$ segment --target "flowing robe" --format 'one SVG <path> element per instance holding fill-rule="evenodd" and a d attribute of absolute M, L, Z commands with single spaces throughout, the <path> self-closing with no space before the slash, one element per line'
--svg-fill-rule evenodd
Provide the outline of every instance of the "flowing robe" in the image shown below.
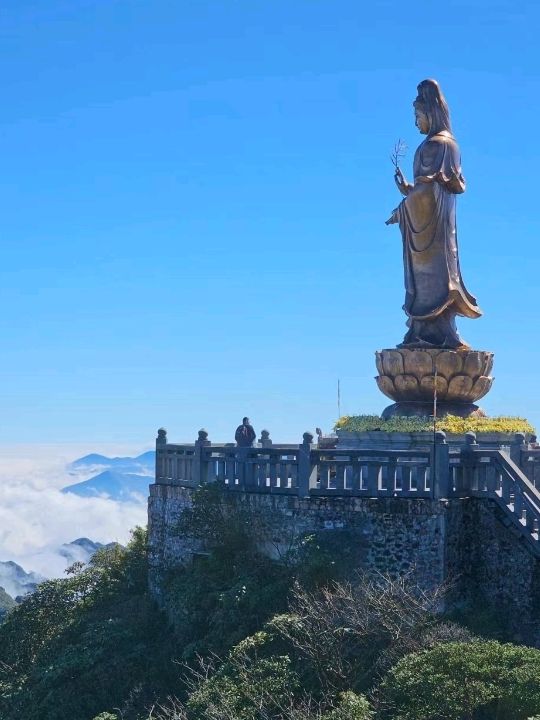
<path fill-rule="evenodd" d="M 455 315 L 478 318 L 482 313 L 474 297 L 465 289 L 459 265 L 456 226 L 456 195 L 465 191 L 465 181 L 461 173 L 459 148 L 451 132 L 444 130 L 426 138 L 416 151 L 414 161 L 414 185 L 398 208 L 398 217 L 403 243 L 406 294 L 404 308 L 407 315 L 409 330 L 402 345 L 458 348 L 464 345 L 455 328 Z"/>

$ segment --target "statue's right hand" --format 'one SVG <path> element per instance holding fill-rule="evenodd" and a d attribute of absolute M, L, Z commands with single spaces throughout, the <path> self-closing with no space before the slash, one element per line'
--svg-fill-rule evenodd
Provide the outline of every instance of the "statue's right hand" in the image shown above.
<path fill-rule="evenodd" d="M 385 222 L 386 225 L 395 224 L 399 222 L 399 217 L 398 212 L 399 214 L 399 209 L 397 208 L 393 210 L 391 215 L 389 219 Z"/>

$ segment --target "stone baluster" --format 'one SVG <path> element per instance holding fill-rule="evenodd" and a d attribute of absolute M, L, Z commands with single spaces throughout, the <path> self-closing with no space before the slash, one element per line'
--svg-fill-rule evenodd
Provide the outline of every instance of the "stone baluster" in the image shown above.
<path fill-rule="evenodd" d="M 524 459 L 523 454 L 528 448 L 525 441 L 526 439 L 525 434 L 521 433 L 516 433 L 510 446 L 510 458 L 525 474 L 527 473 L 526 460 L 526 455 Z M 525 463 L 522 462 L 525 459 Z"/>
<path fill-rule="evenodd" d="M 198 430 L 198 437 L 194 445 L 194 451 L 192 464 L 191 481 L 194 485 L 198 485 L 206 483 L 209 479 L 208 464 L 204 457 L 204 448 L 210 446 L 211 443 L 208 439 L 208 432 L 204 429 Z"/>
<path fill-rule="evenodd" d="M 164 453 L 162 452 L 164 447 L 167 443 L 167 431 L 164 427 L 158 429 L 157 434 L 156 443 L 155 466 L 155 481 L 158 482 L 164 478 Z"/>
<path fill-rule="evenodd" d="M 461 449 L 462 482 L 462 490 L 470 491 L 473 487 L 474 473 L 474 450 L 478 448 L 478 445 L 475 432 L 470 431 L 465 434 L 465 444 Z"/>
<path fill-rule="evenodd" d="M 297 490 L 299 497 L 308 497 L 310 488 L 315 485 L 316 479 L 316 473 L 317 465 L 312 464 L 311 457 L 311 452 L 314 435 L 306 431 L 303 435 L 303 442 L 299 445 L 298 452 L 298 469 Z"/>
<path fill-rule="evenodd" d="M 436 431 L 432 451 L 432 459 L 431 463 L 432 471 L 432 488 L 433 498 L 438 499 L 447 498 L 451 496 L 453 490 L 450 486 L 449 447 L 446 440 L 446 434 L 442 431 Z"/>

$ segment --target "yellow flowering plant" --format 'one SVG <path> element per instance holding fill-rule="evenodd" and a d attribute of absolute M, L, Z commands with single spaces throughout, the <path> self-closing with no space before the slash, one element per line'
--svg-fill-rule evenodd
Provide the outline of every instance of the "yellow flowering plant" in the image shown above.
<path fill-rule="evenodd" d="M 447 433 L 456 434 L 463 434 L 470 431 L 476 432 L 512 434 L 520 432 L 531 435 L 535 433 L 535 429 L 527 419 L 513 416 L 483 417 L 473 417 L 463 418 L 451 415 L 446 415 L 436 420 L 436 428 Z M 433 430 L 433 417 L 394 417 L 386 420 L 377 415 L 356 415 L 354 416 L 343 416 L 335 423 L 335 430 L 343 430 L 357 432 L 381 431 L 386 432 L 425 432 Z"/>

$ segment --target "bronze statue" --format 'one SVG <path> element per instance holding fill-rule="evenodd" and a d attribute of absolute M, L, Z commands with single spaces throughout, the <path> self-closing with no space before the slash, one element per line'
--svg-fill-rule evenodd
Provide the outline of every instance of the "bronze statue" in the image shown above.
<path fill-rule="evenodd" d="M 461 172 L 460 151 L 451 130 L 448 106 L 436 80 L 427 79 L 418 84 L 418 95 L 414 103 L 416 125 L 421 133 L 427 136 L 416 151 L 413 164 L 414 184 L 408 183 L 396 162 L 395 183 L 405 198 L 393 212 L 386 224 L 398 223 L 402 234 L 406 293 L 404 309 L 408 317 L 407 325 L 409 329 L 400 347 L 468 349 L 456 330 L 455 315 L 478 319 L 482 314 L 475 298 L 467 290 L 463 282 L 459 264 L 456 225 L 456 195 L 465 192 L 465 181 Z"/>

